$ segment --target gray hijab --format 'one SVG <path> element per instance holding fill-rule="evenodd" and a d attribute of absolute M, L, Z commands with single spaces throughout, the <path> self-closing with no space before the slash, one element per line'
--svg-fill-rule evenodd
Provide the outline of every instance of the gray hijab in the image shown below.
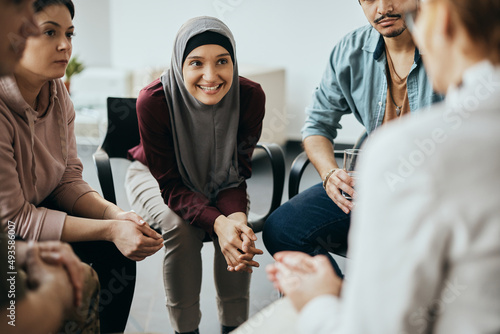
<path fill-rule="evenodd" d="M 245 180 L 239 175 L 237 156 L 237 137 L 240 108 L 240 102 L 239 79 L 234 38 L 228 27 L 218 19 L 211 17 L 197 17 L 186 22 L 180 29 L 176 36 L 170 68 L 161 77 L 169 110 L 175 154 L 178 168 L 184 184 L 194 191 L 202 193 L 212 202 L 220 190 L 239 186 Z M 220 102 L 211 106 L 202 103 L 196 99 L 189 93 L 184 84 L 182 68 L 183 55 L 186 45 L 191 38 L 206 31 L 213 31 L 226 37 L 230 40 L 235 54 L 233 63 L 234 69 L 232 86 Z"/>

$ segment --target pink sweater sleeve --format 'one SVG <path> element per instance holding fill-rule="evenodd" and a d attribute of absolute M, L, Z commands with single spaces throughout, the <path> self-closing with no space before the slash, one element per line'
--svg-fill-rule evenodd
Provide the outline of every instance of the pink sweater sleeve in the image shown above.
<path fill-rule="evenodd" d="M 74 107 L 65 88 L 63 89 L 58 89 L 58 93 L 61 100 L 61 105 L 63 106 L 67 124 L 66 146 L 68 155 L 66 169 L 57 187 L 52 192 L 48 198 L 49 201 L 59 209 L 71 215 L 73 212 L 73 207 L 77 200 L 86 193 L 95 191 L 82 179 L 83 166 L 77 154 L 76 138 L 74 132 L 75 112 Z M 58 84 L 62 85 L 62 82 L 58 82 Z"/>

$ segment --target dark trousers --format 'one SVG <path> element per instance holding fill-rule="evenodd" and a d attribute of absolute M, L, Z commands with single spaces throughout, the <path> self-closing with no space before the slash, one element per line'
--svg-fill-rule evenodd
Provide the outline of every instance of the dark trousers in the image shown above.
<path fill-rule="evenodd" d="M 135 287 L 136 273 L 136 262 L 129 259 L 122 255 L 113 243 L 105 241 L 93 241 L 91 242 L 78 242 L 72 244 L 73 249 L 83 262 L 88 263 L 98 274 L 101 288 L 100 293 L 99 312 L 101 333 L 115 333 L 124 331 L 128 318 Z"/>
<path fill-rule="evenodd" d="M 274 211 L 266 221 L 263 231 L 263 240 L 267 250 L 272 254 L 281 251 L 301 251 L 313 255 L 324 254 L 329 258 L 338 276 L 343 277 L 340 269 L 335 261 L 329 253 L 340 247 L 347 245 L 347 237 L 350 224 L 350 214 L 345 214 L 328 196 L 320 183 L 300 193 Z"/>

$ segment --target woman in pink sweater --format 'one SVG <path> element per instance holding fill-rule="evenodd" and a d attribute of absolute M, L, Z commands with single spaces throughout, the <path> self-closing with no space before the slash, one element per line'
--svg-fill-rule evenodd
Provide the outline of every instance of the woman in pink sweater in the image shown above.
<path fill-rule="evenodd" d="M 103 332 L 122 332 L 125 326 L 135 284 L 135 263 L 129 260 L 139 261 L 159 250 L 162 246 L 162 238 L 139 216 L 132 212 L 125 212 L 113 204 L 105 200 L 82 179 L 82 165 L 77 156 L 74 128 L 75 112 L 66 89 L 60 79 L 64 74 L 72 52 L 72 46 L 74 6 L 71 0 L 36 0 L 35 5 L 35 19 L 41 30 L 42 35 L 28 38 L 24 55 L 16 69 L 14 76 L 0 79 L 0 225 L 5 229 L 8 224 L 15 225 L 15 232 L 26 240 L 61 240 L 69 242 L 86 242 L 74 244 L 75 251 L 86 262 L 92 263 L 101 278 L 101 327 Z"/>

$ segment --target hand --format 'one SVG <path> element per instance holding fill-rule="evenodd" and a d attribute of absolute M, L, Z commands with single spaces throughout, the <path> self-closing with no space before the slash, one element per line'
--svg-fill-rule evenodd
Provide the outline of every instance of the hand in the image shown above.
<path fill-rule="evenodd" d="M 347 214 L 351 211 L 354 206 L 353 202 L 348 200 L 342 195 L 340 190 L 342 190 L 348 194 L 354 199 L 357 195 L 357 194 L 353 188 L 354 184 L 354 179 L 349 176 L 345 171 L 341 169 L 337 169 L 329 178 L 326 185 L 326 191 L 328 195 L 339 208 Z"/>
<path fill-rule="evenodd" d="M 335 273 L 327 257 L 322 255 L 312 257 L 306 254 L 298 252 L 280 252 L 275 254 L 276 264 L 268 266 L 267 271 L 270 279 L 292 302 L 297 310 L 301 311 L 304 306 L 310 301 L 315 298 L 322 295 L 329 294 L 339 296 L 342 285 L 342 281 Z"/>
<path fill-rule="evenodd" d="M 70 277 L 74 292 L 75 300 L 75 306 L 80 306 L 82 299 L 82 293 L 84 282 L 84 268 L 83 264 L 74 252 L 69 244 L 56 241 L 49 241 L 45 242 L 38 242 L 37 246 L 40 251 L 40 256 L 46 263 L 54 265 L 62 265 L 65 269 Z"/>
<path fill-rule="evenodd" d="M 261 265 L 253 259 L 256 254 L 263 254 L 263 251 L 255 247 L 255 241 L 251 239 L 245 234 L 241 234 L 242 243 L 242 247 L 240 250 L 243 254 L 239 255 L 238 259 L 240 263 L 235 267 L 228 266 L 228 271 L 245 271 L 251 273 L 253 272 L 252 267 L 258 267 Z M 237 220 L 241 222 L 247 227 L 247 217 L 245 213 L 240 212 L 236 212 L 228 216 L 229 219 Z M 255 240 L 257 239 L 255 236 Z"/>
<path fill-rule="evenodd" d="M 140 216 L 133 211 L 124 211 L 117 206 L 113 204 L 110 204 L 106 210 L 105 213 L 105 219 L 122 220 L 127 220 L 135 223 L 139 225 L 139 226 L 148 225 L 146 221 Z"/>
<path fill-rule="evenodd" d="M 298 265 L 294 266 L 296 270 L 300 270 L 302 272 L 307 272 L 312 271 L 312 267 L 310 264 L 311 256 L 305 253 L 297 251 L 284 251 L 275 253 L 274 258 L 276 263 L 268 265 L 266 268 L 268 278 L 273 284 L 275 288 L 283 292 L 280 286 L 280 283 L 278 278 L 279 270 L 278 262 L 282 261 L 285 257 L 289 258 L 288 262 L 295 261 Z"/>
<path fill-rule="evenodd" d="M 112 217 L 108 218 L 110 219 L 123 220 L 127 220 L 135 223 L 139 225 L 139 226 L 148 225 L 146 221 L 140 216 L 133 211 L 129 211 L 127 212 L 123 211 L 117 207 L 115 208 L 117 209 L 111 211 L 113 211 Z"/>
<path fill-rule="evenodd" d="M 51 304 L 50 307 L 59 306 L 66 311 L 71 309 L 73 300 L 72 287 L 68 274 L 61 264 L 55 265 L 47 264 L 42 258 L 37 244 L 30 242 L 28 246 L 25 267 L 27 274 L 29 288 L 33 290 L 44 289 L 47 287 L 54 292 L 53 297 L 55 298 L 50 300 L 50 303 L 58 303 L 56 304 Z M 79 277 L 82 282 L 84 277 Z M 59 299 L 60 304 L 54 299 Z"/>
<path fill-rule="evenodd" d="M 16 244 L 16 260 L 21 267 L 25 267 L 28 257 L 28 251 L 33 247 L 37 248 L 39 257 L 47 264 L 56 265 L 63 265 L 69 276 L 73 287 L 74 297 L 75 295 L 74 302 L 77 307 L 81 304 L 82 299 L 83 279 L 84 274 L 82 262 L 80 260 L 75 254 L 69 244 L 58 241 L 40 241 L 33 245 L 23 241 L 18 241 Z"/>
<path fill-rule="evenodd" d="M 112 221 L 111 234 L 110 238 L 123 255 L 132 260 L 136 261 L 140 261 L 147 257 L 155 253 L 163 247 L 163 241 L 162 236 L 155 231 L 145 222 L 141 219 L 142 223 L 133 222 L 129 220 L 116 220 Z"/>
<path fill-rule="evenodd" d="M 252 267 L 260 267 L 260 265 L 257 261 L 253 260 L 254 256 L 258 254 L 263 254 L 263 251 L 255 247 L 255 243 L 253 240 L 249 239 L 247 235 L 243 234 L 241 235 L 242 241 L 242 250 L 243 254 L 240 254 L 238 259 L 240 263 L 235 267 L 228 267 L 228 271 L 245 271 L 252 274 L 253 270 Z"/>
<path fill-rule="evenodd" d="M 221 250 L 227 262 L 229 271 L 243 271 L 252 272 L 252 267 L 258 267 L 259 263 L 253 260 L 254 254 L 263 254 L 262 250 L 256 248 L 254 243 L 257 239 L 252 229 L 247 226 L 247 221 L 245 213 L 235 213 L 226 217 L 222 215 L 217 218 L 214 225 L 214 230 L 217 235 Z"/>

